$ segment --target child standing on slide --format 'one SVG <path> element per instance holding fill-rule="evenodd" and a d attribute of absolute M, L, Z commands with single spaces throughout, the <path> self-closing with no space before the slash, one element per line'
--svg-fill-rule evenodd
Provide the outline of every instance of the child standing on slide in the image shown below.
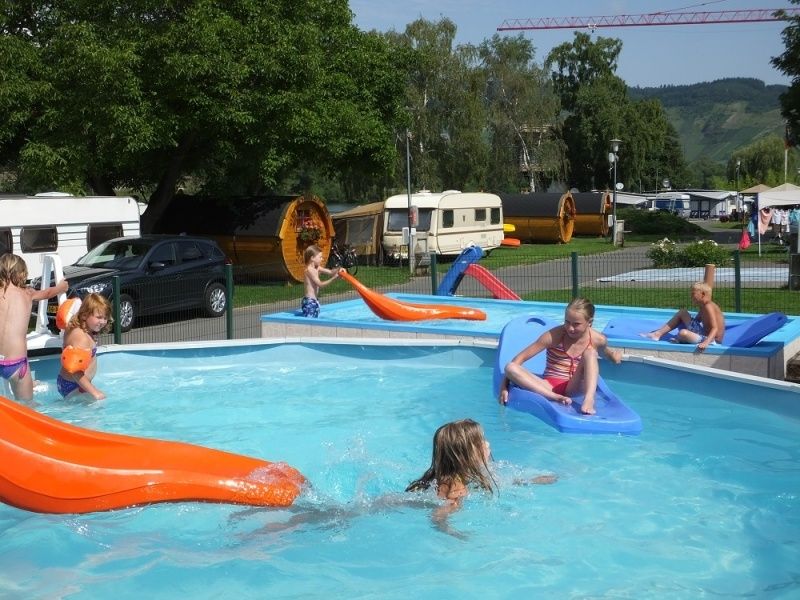
<path fill-rule="evenodd" d="M 36 290 L 26 285 L 28 274 L 26 263 L 21 257 L 7 252 L 0 257 L 0 376 L 10 383 L 12 392 L 16 400 L 29 401 L 33 399 L 33 381 L 27 360 L 27 334 L 34 301 L 47 300 L 67 291 L 69 283 L 64 279 L 56 285 L 43 290 Z"/>
<path fill-rule="evenodd" d="M 520 387 L 537 393 L 552 401 L 567 405 L 572 403 L 571 397 L 582 393 L 585 397 L 580 411 L 585 414 L 595 414 L 594 404 L 599 373 L 598 354 L 601 349 L 607 358 L 617 364 L 621 362 L 622 352 L 608 348 L 608 340 L 604 334 L 591 328 L 596 307 L 589 300 L 577 298 L 568 304 L 565 311 L 564 324 L 551 329 L 543 334 L 534 342 L 524 349 L 506 365 L 498 399 L 501 404 L 507 404 L 509 380 Z M 528 360 L 542 351 L 546 351 L 546 365 L 542 377 L 531 373 L 522 365 Z"/>

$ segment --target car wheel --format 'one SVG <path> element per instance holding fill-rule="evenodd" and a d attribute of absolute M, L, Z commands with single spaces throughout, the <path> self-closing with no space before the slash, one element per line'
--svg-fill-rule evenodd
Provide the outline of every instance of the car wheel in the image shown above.
<path fill-rule="evenodd" d="M 226 293 L 225 288 L 221 283 L 211 283 L 206 290 L 203 302 L 203 309 L 206 315 L 210 317 L 221 317 L 225 312 L 227 305 Z"/>
<path fill-rule="evenodd" d="M 132 329 L 135 318 L 135 308 L 133 298 L 126 294 L 120 294 L 119 303 L 119 323 L 121 332 L 127 332 Z"/>

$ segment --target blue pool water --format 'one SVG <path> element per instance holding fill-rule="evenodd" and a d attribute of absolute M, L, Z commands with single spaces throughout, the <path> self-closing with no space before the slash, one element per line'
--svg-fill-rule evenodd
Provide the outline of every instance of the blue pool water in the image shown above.
<path fill-rule="evenodd" d="M 100 404 L 60 401 L 51 384 L 36 395 L 37 409 L 65 421 L 102 430 L 181 440 L 287 462 L 302 470 L 314 485 L 291 509 L 263 509 L 196 503 L 149 506 L 89 515 L 38 515 L 0 505 L 0 597 L 135 598 L 475 597 L 565 597 L 682 598 L 741 596 L 796 599 L 800 593 L 800 502 L 800 394 L 787 388 L 714 378 L 638 362 L 602 366 L 604 376 L 619 395 L 641 415 L 645 429 L 640 437 L 564 435 L 526 414 L 499 407 L 490 393 L 493 350 L 463 347 L 288 344 L 101 353 L 97 383 L 109 396 Z M 467 417 L 481 421 L 491 442 L 501 491 L 494 497 L 476 491 L 449 521 L 450 533 L 439 531 L 431 522 L 432 497 L 420 506 L 405 505 L 402 489 L 429 466 L 432 432 L 444 422 Z M 559 481 L 549 486 L 513 486 L 513 478 L 555 473 Z M 55 374 L 53 360 L 36 362 L 37 377 L 48 382 Z"/>
<path fill-rule="evenodd" d="M 459 336 L 498 338 L 505 324 L 522 315 L 535 315 L 560 322 L 563 318 L 566 303 L 511 301 L 491 299 L 391 293 L 386 295 L 402 302 L 429 304 L 451 304 L 478 309 L 486 313 L 487 319 L 483 321 L 472 321 L 457 319 L 447 319 L 411 322 L 386 321 L 375 315 L 360 298 L 336 303 L 323 304 L 319 319 L 310 320 L 291 311 L 266 314 L 261 317 L 262 322 L 311 325 L 320 332 L 327 328 L 373 329 L 383 331 L 398 331 Z M 757 356 L 772 355 L 800 336 L 800 318 L 791 317 L 783 327 L 765 337 L 757 346 L 750 348 L 738 348 L 712 347 L 707 349 L 707 354 L 719 354 L 724 353 Z M 601 331 L 611 319 L 620 318 L 646 319 L 666 322 L 674 314 L 674 310 L 603 305 L 597 305 L 593 327 Z M 655 350 L 664 349 L 665 342 L 656 342 L 642 339 L 628 342 L 629 346 Z M 746 313 L 725 313 L 726 324 L 732 325 L 749 320 L 758 315 Z M 694 353 L 694 346 L 669 345 L 669 351 Z"/>

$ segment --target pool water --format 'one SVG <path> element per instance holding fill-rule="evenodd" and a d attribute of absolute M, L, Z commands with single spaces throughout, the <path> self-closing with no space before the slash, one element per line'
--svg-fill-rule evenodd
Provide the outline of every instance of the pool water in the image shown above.
<path fill-rule="evenodd" d="M 0 505 L 0 597 L 134 598 L 327 597 L 425 598 L 486 595 L 492 597 L 609 597 L 642 598 L 728 596 L 787 598 L 800 596 L 800 502 L 800 419 L 796 393 L 634 363 L 601 366 L 612 388 L 643 417 L 644 432 L 638 437 L 562 435 L 531 416 L 498 406 L 490 389 L 494 351 L 477 348 L 292 344 L 288 345 L 106 353 L 101 356 L 97 384 L 109 397 L 100 403 L 64 402 L 51 385 L 36 396 L 37 409 L 65 421 L 102 430 L 181 440 L 287 462 L 299 468 L 314 485 L 291 509 L 262 509 L 202 503 L 162 504 L 88 515 L 39 515 Z M 432 434 L 444 422 L 469 417 L 481 422 L 490 440 L 500 489 L 496 496 L 474 491 L 442 531 L 431 520 L 435 499 L 425 494 L 414 504 L 401 490 L 429 466 Z M 547 473 L 559 476 L 554 485 L 514 486 L 513 480 Z M 47 368 L 39 367 L 38 377 L 48 379 Z"/>

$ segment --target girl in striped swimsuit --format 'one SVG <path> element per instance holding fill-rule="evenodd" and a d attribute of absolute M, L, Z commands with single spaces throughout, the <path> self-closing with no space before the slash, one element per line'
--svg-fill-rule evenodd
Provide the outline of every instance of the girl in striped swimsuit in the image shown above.
<path fill-rule="evenodd" d="M 503 405 L 507 402 L 509 380 L 520 387 L 536 392 L 550 400 L 564 404 L 572 404 L 571 396 L 583 394 L 584 400 L 580 411 L 585 414 L 594 414 L 595 393 L 599 374 L 598 353 L 601 349 L 607 358 L 618 364 L 622 356 L 621 351 L 609 349 L 605 335 L 591 327 L 595 311 L 594 305 L 586 299 L 576 298 L 566 307 L 564 324 L 547 331 L 512 359 L 505 368 L 505 378 L 501 387 L 499 400 Z M 529 372 L 522 364 L 544 350 L 546 351 L 546 368 L 541 376 Z"/>

